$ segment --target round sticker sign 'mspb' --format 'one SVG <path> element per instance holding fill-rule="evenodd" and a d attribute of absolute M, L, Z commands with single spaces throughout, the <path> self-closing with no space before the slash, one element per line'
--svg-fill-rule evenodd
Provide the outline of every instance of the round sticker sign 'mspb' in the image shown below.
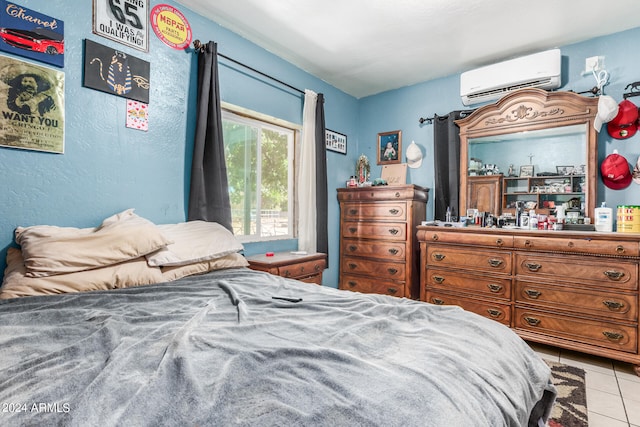
<path fill-rule="evenodd" d="M 191 28 L 187 20 L 181 12 L 172 6 L 165 4 L 155 5 L 151 11 L 151 25 L 157 37 L 167 45 L 175 49 L 182 50 L 187 48 L 191 42 L 192 36 Z"/>

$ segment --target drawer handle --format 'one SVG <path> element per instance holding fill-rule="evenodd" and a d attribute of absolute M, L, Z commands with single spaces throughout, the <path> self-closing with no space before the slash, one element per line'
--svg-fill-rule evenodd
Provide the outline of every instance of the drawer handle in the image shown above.
<path fill-rule="evenodd" d="M 391 275 L 395 275 L 398 271 L 397 269 L 393 268 L 388 268 L 387 270 Z"/>
<path fill-rule="evenodd" d="M 433 297 L 432 299 L 432 303 L 438 305 L 444 305 L 445 302 L 442 299 Z"/>
<path fill-rule="evenodd" d="M 574 247 L 574 243 L 571 241 L 569 241 L 567 245 L 569 248 L 573 248 Z"/>
<path fill-rule="evenodd" d="M 289 270 L 285 270 L 284 273 L 284 277 L 290 277 L 291 275 L 291 274 Z"/>
<path fill-rule="evenodd" d="M 616 252 L 619 254 L 623 254 L 625 251 L 624 247 L 622 245 L 618 245 L 616 248 Z"/>
<path fill-rule="evenodd" d="M 387 251 L 392 255 L 394 255 L 398 254 L 399 250 L 395 248 L 392 248 Z"/>
<path fill-rule="evenodd" d="M 350 211 L 349 209 L 349 214 L 352 215 L 356 215 L 358 212 L 358 210 L 356 209 L 351 209 Z"/>
<path fill-rule="evenodd" d="M 623 339 L 624 337 L 624 335 L 620 333 L 608 331 L 603 331 L 603 335 L 608 339 L 612 341 L 619 341 Z"/>
<path fill-rule="evenodd" d="M 624 303 L 615 301 L 607 300 L 603 301 L 603 303 L 606 307 L 612 311 L 618 311 L 624 307 Z"/>
<path fill-rule="evenodd" d="M 532 317 L 527 316 L 523 318 L 529 325 L 533 326 L 537 326 L 539 325 L 541 321 L 539 319 Z"/>
<path fill-rule="evenodd" d="M 437 241 L 438 240 L 438 236 L 439 235 L 435 234 L 432 236 L 432 240 L 434 241 Z"/>
<path fill-rule="evenodd" d="M 396 198 L 399 198 L 401 196 L 399 192 L 396 192 L 395 195 Z"/>
<path fill-rule="evenodd" d="M 391 209 L 390 208 L 389 213 L 393 215 L 397 215 L 400 211 L 397 209 Z"/>
<path fill-rule="evenodd" d="M 445 259 L 446 257 L 446 255 L 438 253 L 434 253 L 432 256 L 434 260 L 439 261 L 441 261 Z"/>
<path fill-rule="evenodd" d="M 357 228 L 355 227 L 349 227 L 349 231 L 352 233 L 355 233 L 357 230 Z"/>
<path fill-rule="evenodd" d="M 357 264 L 353 263 L 349 263 L 348 266 L 351 270 L 352 268 L 352 270 L 357 268 Z"/>
<path fill-rule="evenodd" d="M 503 260 L 499 259 L 489 259 L 488 262 L 491 267 L 499 267 L 503 264 Z"/>
<path fill-rule="evenodd" d="M 395 236 L 396 235 L 399 233 L 399 230 L 394 228 L 390 229 L 388 231 L 390 234 Z"/>
<path fill-rule="evenodd" d="M 393 288 L 388 288 L 387 290 L 388 294 L 395 295 L 397 293 L 397 289 Z"/>
<path fill-rule="evenodd" d="M 503 286 L 502 285 L 494 284 L 487 284 L 487 286 L 491 292 L 496 293 L 500 292 L 503 288 Z"/>
<path fill-rule="evenodd" d="M 321 270 L 322 266 L 321 268 L 321 265 L 317 264 L 314 267 L 314 269 L 316 272 Z"/>
<path fill-rule="evenodd" d="M 441 276 L 434 276 L 436 275 L 432 276 L 433 280 L 438 284 L 442 284 L 445 280 L 445 278 Z"/>
<path fill-rule="evenodd" d="M 495 318 L 499 317 L 502 313 L 502 311 L 495 309 L 487 309 L 488 314 L 493 318 Z"/>
<path fill-rule="evenodd" d="M 620 272 L 613 270 L 607 270 L 609 271 L 605 271 L 604 273 L 609 279 L 617 281 L 621 279 L 621 278 L 625 276 L 625 274 L 624 272 Z"/>
<path fill-rule="evenodd" d="M 524 264 L 526 268 L 530 270 L 532 272 L 536 272 L 541 269 L 542 265 L 536 263 L 532 263 L 528 262 Z"/>
<path fill-rule="evenodd" d="M 496 241 L 496 245 L 499 246 L 503 246 L 504 242 L 503 239 L 497 239 Z"/>
<path fill-rule="evenodd" d="M 358 284 L 357 283 L 353 281 L 349 281 L 347 282 L 350 287 L 354 287 Z"/>
<path fill-rule="evenodd" d="M 349 251 L 354 252 L 357 250 L 357 246 L 355 245 L 351 245 L 348 247 Z"/>
<path fill-rule="evenodd" d="M 528 240 L 525 240 L 524 245 L 526 247 L 532 247 L 533 245 L 533 244 L 530 240 L 526 239 Z"/>
<path fill-rule="evenodd" d="M 526 289 L 525 292 L 529 297 L 533 299 L 537 299 L 541 294 L 541 292 L 536 290 L 530 289 Z"/>

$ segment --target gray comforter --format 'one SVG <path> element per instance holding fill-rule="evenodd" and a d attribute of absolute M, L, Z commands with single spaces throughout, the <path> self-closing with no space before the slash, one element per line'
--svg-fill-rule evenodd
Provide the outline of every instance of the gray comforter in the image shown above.
<path fill-rule="evenodd" d="M 0 302 L 0 425 L 139 426 L 187 425 L 210 426 L 511 426 L 526 425 L 533 410 L 533 421 L 548 414 L 555 395 L 548 366 L 505 326 L 454 307 L 445 307 L 379 295 L 365 295 L 307 284 L 241 268 L 214 272 L 169 283 L 118 290 L 15 299 Z M 272 297 L 303 298 L 299 303 Z"/>

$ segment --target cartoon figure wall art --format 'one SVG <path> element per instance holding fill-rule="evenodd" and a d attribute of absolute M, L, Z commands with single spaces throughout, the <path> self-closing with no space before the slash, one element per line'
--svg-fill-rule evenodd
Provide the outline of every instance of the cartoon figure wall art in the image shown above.
<path fill-rule="evenodd" d="M 85 39 L 84 79 L 83 86 L 145 103 L 149 103 L 150 73 L 150 66 L 149 62 L 142 60 L 128 54 Z"/>

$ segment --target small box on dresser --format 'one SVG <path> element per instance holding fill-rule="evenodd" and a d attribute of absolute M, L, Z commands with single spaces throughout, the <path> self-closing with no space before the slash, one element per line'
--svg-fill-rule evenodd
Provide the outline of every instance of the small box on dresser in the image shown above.
<path fill-rule="evenodd" d="M 639 282 L 640 233 L 603 233 L 560 231 L 489 229 L 476 228 L 448 229 L 430 226 L 420 226 L 417 233 L 421 250 L 421 300 L 437 304 L 454 304 L 509 326 L 525 339 L 632 363 L 640 376 Z"/>
<path fill-rule="evenodd" d="M 426 219 L 426 209 L 428 194 L 428 189 L 413 185 L 344 188 L 338 188 L 338 198 L 340 205 L 340 257 L 339 288 L 367 293 L 377 293 L 419 299 L 419 248 L 416 236 L 416 226 Z"/>

